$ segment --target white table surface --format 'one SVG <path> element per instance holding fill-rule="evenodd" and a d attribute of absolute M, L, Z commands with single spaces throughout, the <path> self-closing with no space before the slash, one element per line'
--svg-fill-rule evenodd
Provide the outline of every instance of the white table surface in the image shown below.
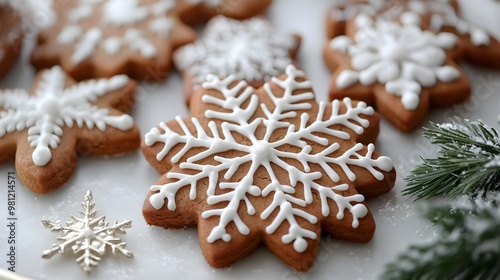
<path fill-rule="evenodd" d="M 395 188 L 389 194 L 370 200 L 369 204 L 377 224 L 377 230 L 372 241 L 367 244 L 358 244 L 323 238 L 315 266 L 308 273 L 298 273 L 283 264 L 263 247 L 228 269 L 214 269 L 207 264 L 200 250 L 196 228 L 177 231 L 148 226 L 143 219 L 141 209 L 149 187 L 161 176 L 148 164 L 139 151 L 125 156 L 109 158 L 80 158 L 77 170 L 67 185 L 45 196 L 33 194 L 17 181 L 17 270 L 20 274 L 38 279 L 181 279 L 304 279 L 375 279 L 383 270 L 385 264 L 391 261 L 410 244 L 430 241 L 438 232 L 427 222 L 420 219 L 416 208 L 420 205 L 400 195 L 405 185 L 403 179 L 420 160 L 420 156 L 433 157 L 436 149 L 420 136 L 422 131 L 418 130 L 411 134 L 402 134 L 383 120 L 380 135 L 376 145 L 379 152 L 392 158 L 399 174 Z M 57 255 L 49 260 L 41 260 L 41 252 L 51 247 L 57 235 L 44 228 L 40 220 L 44 219 L 68 221 L 70 214 L 78 214 L 83 197 L 88 189 L 92 189 L 98 213 L 107 215 L 108 221 L 131 219 L 134 225 L 123 238 L 127 243 L 127 248 L 135 253 L 133 260 L 121 256 L 105 257 L 90 275 L 86 275 L 75 261 L 73 254 Z M 276 0 L 267 15 L 278 28 L 295 32 L 303 36 L 303 43 L 299 54 L 298 61 L 314 85 L 318 100 L 326 100 L 330 74 L 322 59 L 322 48 L 325 41 L 325 17 L 331 2 L 322 0 Z M 467 102 L 447 108 L 432 111 L 428 119 L 440 123 L 453 115 L 474 119 L 480 119 L 498 129 L 497 117 L 499 110 L 500 82 L 500 71 L 479 68 L 463 63 L 474 89 L 471 99 Z M 182 82 L 179 74 L 174 71 L 168 80 L 158 85 L 140 84 L 137 104 L 132 113 L 143 134 L 160 121 L 173 119 L 176 115 L 187 116 L 187 110 L 183 105 Z M 500 38 L 499 18 L 500 4 L 491 0 L 462 0 L 466 17 L 477 23 L 487 27 Z M 0 88 L 30 88 L 35 73 L 28 60 L 35 36 L 29 33 L 22 57 L 9 75 L 0 81 Z M 7 172 L 15 170 L 13 161 L 0 165 L 0 268 L 6 268 Z"/>

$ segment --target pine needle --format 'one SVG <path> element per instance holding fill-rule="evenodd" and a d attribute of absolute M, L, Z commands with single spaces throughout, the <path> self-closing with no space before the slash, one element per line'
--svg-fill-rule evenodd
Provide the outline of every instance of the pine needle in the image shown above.
<path fill-rule="evenodd" d="M 442 229 L 441 235 L 434 241 L 428 244 L 411 247 L 394 262 L 388 265 L 381 279 L 388 280 L 447 279 L 465 280 L 470 279 L 500 279 L 500 219 L 500 195 L 496 195 L 488 202 L 482 198 L 471 199 L 470 197 L 464 197 L 453 205 L 446 204 L 432 207 L 426 211 L 425 216 Z M 487 201 L 492 197 L 488 195 Z"/>
<path fill-rule="evenodd" d="M 500 191 L 500 138 L 498 132 L 480 121 L 471 121 L 464 119 L 456 118 L 452 123 L 438 124 L 431 123 L 432 128 L 426 130 L 422 136 L 430 139 L 431 143 L 439 145 L 439 157 L 430 159 L 424 159 L 422 164 L 412 171 L 406 179 L 407 187 L 402 194 L 411 196 L 416 200 L 445 195 L 452 197 L 456 197 L 467 194 L 474 197 L 481 193 L 488 193 L 492 191 Z"/>

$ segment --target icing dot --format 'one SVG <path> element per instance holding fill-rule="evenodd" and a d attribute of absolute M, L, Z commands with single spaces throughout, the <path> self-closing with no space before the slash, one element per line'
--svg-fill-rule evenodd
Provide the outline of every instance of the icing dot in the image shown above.
<path fill-rule="evenodd" d="M 139 4 L 137 0 L 109 0 L 103 7 L 103 21 L 107 23 L 119 26 L 128 25 L 134 24 L 145 19 L 147 17 L 148 11 L 143 8 L 139 8 L 138 5 Z"/>
<path fill-rule="evenodd" d="M 300 237 L 294 241 L 293 246 L 294 250 L 300 253 L 304 252 L 307 249 L 308 245 L 307 241 L 304 239 Z"/>
<path fill-rule="evenodd" d="M 151 205 L 156 209 L 161 209 L 164 205 L 164 199 L 161 195 L 157 194 L 153 194 L 150 198 L 149 200 Z M 175 208 L 173 209 L 168 208 L 170 209 L 168 210 L 175 210 Z"/>
<path fill-rule="evenodd" d="M 351 212 L 354 215 L 359 218 L 363 218 L 364 217 L 368 214 L 368 210 L 364 204 L 357 204 L 352 207 Z"/>
<path fill-rule="evenodd" d="M 53 96 L 47 96 L 47 97 L 41 100 L 39 106 L 39 108 L 41 111 L 51 115 L 55 115 L 59 114 L 60 108 L 58 100 Z"/>
<path fill-rule="evenodd" d="M 262 162 L 263 161 L 267 161 L 272 153 L 273 149 L 271 145 L 268 142 L 264 141 L 258 141 L 252 145 L 252 154 L 254 158 L 254 161 Z"/>
<path fill-rule="evenodd" d="M 353 219 L 352 226 L 353 228 L 357 228 L 359 226 L 359 222 L 358 218 L 362 218 L 366 216 L 368 214 L 368 210 L 365 205 L 361 204 L 357 204 L 353 206 L 350 211 L 353 215 Z"/>
<path fill-rule="evenodd" d="M 406 52 L 405 48 L 401 46 L 401 45 L 394 42 L 392 43 L 388 43 L 384 48 L 380 48 L 380 56 L 388 60 L 399 61 L 405 60 L 406 56 Z"/>
<path fill-rule="evenodd" d="M 222 236 L 222 240 L 225 242 L 230 242 L 231 240 L 231 236 L 229 234 L 225 234 Z"/>
<path fill-rule="evenodd" d="M 393 164 L 392 160 L 388 157 L 384 156 L 380 156 L 382 157 L 377 158 L 377 167 L 385 171 L 389 171 L 393 169 Z"/>
<path fill-rule="evenodd" d="M 401 101 L 405 109 L 410 110 L 414 110 L 418 108 L 420 102 L 419 97 L 417 94 L 413 93 L 404 93 L 402 96 Z"/>
<path fill-rule="evenodd" d="M 34 151 L 32 155 L 33 162 L 38 166 L 45 166 L 50 160 L 52 156 L 49 148 L 44 146 L 37 146 Z"/>

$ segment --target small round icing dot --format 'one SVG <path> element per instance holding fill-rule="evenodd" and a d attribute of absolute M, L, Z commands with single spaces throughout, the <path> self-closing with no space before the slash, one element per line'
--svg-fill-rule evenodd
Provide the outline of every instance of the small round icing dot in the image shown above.
<path fill-rule="evenodd" d="M 410 110 L 414 110 L 418 108 L 420 102 L 419 97 L 417 94 L 413 93 L 404 93 L 401 98 L 401 101 L 405 109 Z"/>
<path fill-rule="evenodd" d="M 377 158 L 377 161 L 378 167 L 384 171 L 389 171 L 393 169 L 393 164 L 392 160 L 388 157 L 384 156 L 380 156 L 382 157 Z"/>
<path fill-rule="evenodd" d="M 299 238 L 296 239 L 293 244 L 293 248 L 298 252 L 301 253 L 303 252 L 307 249 L 308 245 L 307 241 L 304 239 L 299 237 Z"/>
<path fill-rule="evenodd" d="M 58 100 L 53 96 L 47 96 L 46 98 L 42 99 L 39 105 L 40 110 L 48 114 L 53 115 L 57 115 L 59 112 L 60 108 Z"/>
<path fill-rule="evenodd" d="M 361 218 L 365 217 L 368 213 L 368 210 L 364 204 L 355 204 L 350 211 L 355 217 Z"/>
<path fill-rule="evenodd" d="M 150 198 L 149 200 L 151 205 L 156 209 L 161 209 L 164 205 L 164 199 L 161 195 L 157 194 L 153 194 Z"/>
<path fill-rule="evenodd" d="M 390 43 L 385 46 L 385 47 L 380 49 L 380 55 L 387 60 L 400 61 L 404 60 L 406 56 L 406 52 L 405 48 L 400 45 L 396 43 Z"/>
<path fill-rule="evenodd" d="M 32 155 L 33 162 L 38 166 L 45 166 L 50 160 L 52 156 L 49 148 L 47 147 L 41 146 L 37 146 L 39 147 L 36 147 Z"/>

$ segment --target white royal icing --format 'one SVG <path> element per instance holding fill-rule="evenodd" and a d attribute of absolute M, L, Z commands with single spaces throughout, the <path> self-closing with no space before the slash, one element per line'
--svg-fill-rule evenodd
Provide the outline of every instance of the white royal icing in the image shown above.
<path fill-rule="evenodd" d="M 238 79 L 249 81 L 267 81 L 274 76 L 279 76 L 292 61 L 289 52 L 295 47 L 296 43 L 293 35 L 280 32 L 274 29 L 267 20 L 258 18 L 242 21 L 234 20 L 220 16 L 211 20 L 205 29 L 203 38 L 194 44 L 184 46 L 175 53 L 174 57 L 177 67 L 182 70 L 187 70 L 193 78 L 193 85 L 198 86 L 204 82 L 208 74 L 214 74 L 222 77 L 226 77 L 232 74 Z"/>
<path fill-rule="evenodd" d="M 456 46 L 458 39 L 454 34 L 442 32 L 437 35 L 429 31 L 424 31 L 414 25 L 403 25 L 390 21 L 383 21 L 373 22 L 369 16 L 360 15 L 355 19 L 358 29 L 354 41 L 347 36 L 340 36 L 332 40 L 330 44 L 331 48 L 336 51 L 346 53 L 350 56 L 352 70 L 343 70 L 337 78 L 336 85 L 343 90 L 359 82 L 366 87 L 378 83 L 385 85 L 385 90 L 389 93 L 401 96 L 402 105 L 408 110 L 414 110 L 419 106 L 420 100 L 419 96 L 423 87 L 433 87 L 438 81 L 445 82 L 450 82 L 460 78 L 459 70 L 449 65 L 445 65 L 446 59 L 445 49 L 450 49 Z"/>
<path fill-rule="evenodd" d="M 248 215 L 258 214 L 249 197 L 273 197 L 272 203 L 259 214 L 262 220 L 269 220 L 272 212 L 279 211 L 266 228 L 266 233 L 272 234 L 286 221 L 288 233 L 282 236 L 282 243 L 287 244 L 293 243 L 293 248 L 298 252 L 304 252 L 308 246 L 307 239 L 319 239 L 316 233 L 300 225 L 297 218 L 301 218 L 315 225 L 319 218 L 306 211 L 304 207 L 313 203 L 321 205 L 322 216 L 330 215 L 329 200 L 335 203 L 339 210 L 335 218 L 342 220 L 346 209 L 353 215 L 352 228 L 358 228 L 360 218 L 367 216 L 368 210 L 363 203 L 364 197 L 360 194 L 343 196 L 338 193 L 350 189 L 347 182 L 332 187 L 319 185 L 316 181 L 326 175 L 333 183 L 339 183 L 343 175 L 351 182 L 356 181 L 356 175 L 350 167 L 363 168 L 378 180 L 384 180 L 384 175 L 378 170 L 389 171 L 394 167 L 390 158 L 383 156 L 373 159 L 374 146 L 370 144 L 365 155 L 359 154 L 364 146 L 357 142 L 344 151 L 336 141 L 331 142 L 321 134 L 347 140 L 352 136 L 343 130 L 348 129 L 360 135 L 371 123 L 361 115 L 374 115 L 374 110 L 361 101 L 355 107 L 349 98 L 343 99 L 348 111 L 340 113 L 340 100 L 331 102 L 331 116 L 325 116 L 326 104 L 320 102 L 317 113 L 310 115 L 314 100 L 310 82 L 306 80 L 303 72 L 291 65 L 286 68 L 287 77 L 284 81 L 273 78 L 272 82 L 285 92 L 280 98 L 272 90 L 270 84 L 266 83 L 264 89 L 273 104 L 273 109 L 261 103 L 253 88 L 231 76 L 221 80 L 212 74 L 203 85 L 203 89 L 213 89 L 221 93 L 221 98 L 205 94 L 202 102 L 221 108 L 221 110 L 206 110 L 204 117 L 211 120 L 206 127 L 195 116 L 189 120 L 196 128 L 195 133 L 189 130 L 185 120 L 177 116 L 176 120 L 183 133 L 174 132 L 164 123 L 159 123 L 160 129 L 154 128 L 145 135 L 145 142 L 148 147 L 161 142 L 165 145 L 157 155 L 157 160 L 161 161 L 174 146 L 183 146 L 170 160 L 184 170 L 191 170 L 186 173 L 169 172 L 166 176 L 175 181 L 162 185 L 155 185 L 150 188 L 154 193 L 149 200 L 154 209 L 161 209 L 167 202 L 167 209 L 176 210 L 176 194 L 182 187 L 190 187 L 189 199 L 195 199 L 199 180 L 208 179 L 207 202 L 210 206 L 226 201 L 225 207 L 208 210 L 202 213 L 203 218 L 219 216 L 219 223 L 210 232 L 207 241 L 211 243 L 220 239 L 227 243 L 232 239 L 226 228 L 232 222 L 242 235 L 249 235 L 250 229 L 237 212 L 243 203 Z M 261 188 L 253 183 L 257 169 L 266 170 L 269 183 Z M 227 182 L 245 165 L 245 176 L 236 182 Z M 181 161 L 191 148 L 203 148 L 204 150 Z M 279 181 L 276 168 L 289 175 L 287 182 Z M 303 185 L 303 199 L 295 197 L 297 183 Z M 243 155 L 236 157 L 225 157 L 222 152 L 237 151 Z M 310 164 L 321 166 L 325 173 L 310 171 Z M 201 159 L 214 159 L 217 164 L 200 164 Z M 288 122 L 289 118 L 300 118 L 300 124 L 296 126 Z M 318 152 L 313 152 L 309 142 L 324 148 Z M 292 146 L 301 151 L 296 152 L 284 150 L 282 146 Z M 265 128 L 265 134 L 259 137 L 255 135 L 258 128 Z M 289 163 L 289 159 L 301 164 L 301 169 Z M 262 110 L 263 117 L 253 118 L 258 110 Z M 239 135 L 246 140 L 236 141 L 233 135 Z M 338 166 L 343 174 L 339 174 L 331 166 Z M 222 194 L 217 189 L 230 190 Z M 299 116 L 298 110 L 306 110 Z M 214 120 L 222 122 L 219 126 Z M 288 129 L 284 134 L 282 128 Z"/>
<path fill-rule="evenodd" d="M 419 15 L 431 13 L 430 29 L 435 32 L 439 32 L 443 27 L 448 26 L 454 27 L 458 32 L 460 34 L 469 34 L 472 44 L 476 46 L 489 46 L 491 42 L 490 36 L 487 31 L 459 17 L 451 4 L 448 0 L 428 0 L 424 1 L 420 0 L 411 0 L 408 4 L 408 10 L 414 14 Z"/>
<path fill-rule="evenodd" d="M 98 98 L 123 87 L 128 83 L 128 76 L 121 75 L 108 79 L 92 80 L 80 83 L 70 87 L 65 87 L 67 77 L 60 67 L 56 66 L 45 71 L 32 96 L 26 90 L 8 90 L 0 91 L 0 138 L 7 134 L 28 129 L 28 140 L 31 146 L 35 148 L 32 154 L 33 163 L 38 166 L 44 166 L 51 160 L 52 156 L 50 149 L 57 149 L 63 134 L 63 126 L 71 127 L 75 125 L 80 128 L 87 127 L 91 129 L 96 128 L 103 131 L 109 126 L 122 130 L 129 130 L 133 125 L 133 120 L 129 115 L 113 116 L 109 115 L 108 109 L 99 108 L 91 104 Z"/>
<path fill-rule="evenodd" d="M 67 13 L 68 22 L 62 29 L 58 35 L 57 42 L 63 45 L 76 44 L 71 59 L 72 64 L 78 64 L 90 58 L 97 49 L 102 49 L 110 56 L 116 55 L 125 47 L 140 54 L 146 58 L 154 58 L 157 54 L 157 48 L 150 38 L 159 37 L 163 39 L 168 37 L 174 25 L 173 20 L 166 15 L 175 5 L 174 0 L 159 0 L 152 4 L 142 5 L 140 0 L 83 0 L 79 0 L 77 6 Z M 99 13 L 101 17 L 99 22 L 89 22 L 90 16 L 95 13 Z M 112 36 L 108 36 L 103 32 L 103 27 L 116 29 Z M 147 28 L 138 27 L 144 23 Z M 87 29 L 82 26 L 93 25 Z M 118 33 L 123 35 L 115 35 Z"/>

